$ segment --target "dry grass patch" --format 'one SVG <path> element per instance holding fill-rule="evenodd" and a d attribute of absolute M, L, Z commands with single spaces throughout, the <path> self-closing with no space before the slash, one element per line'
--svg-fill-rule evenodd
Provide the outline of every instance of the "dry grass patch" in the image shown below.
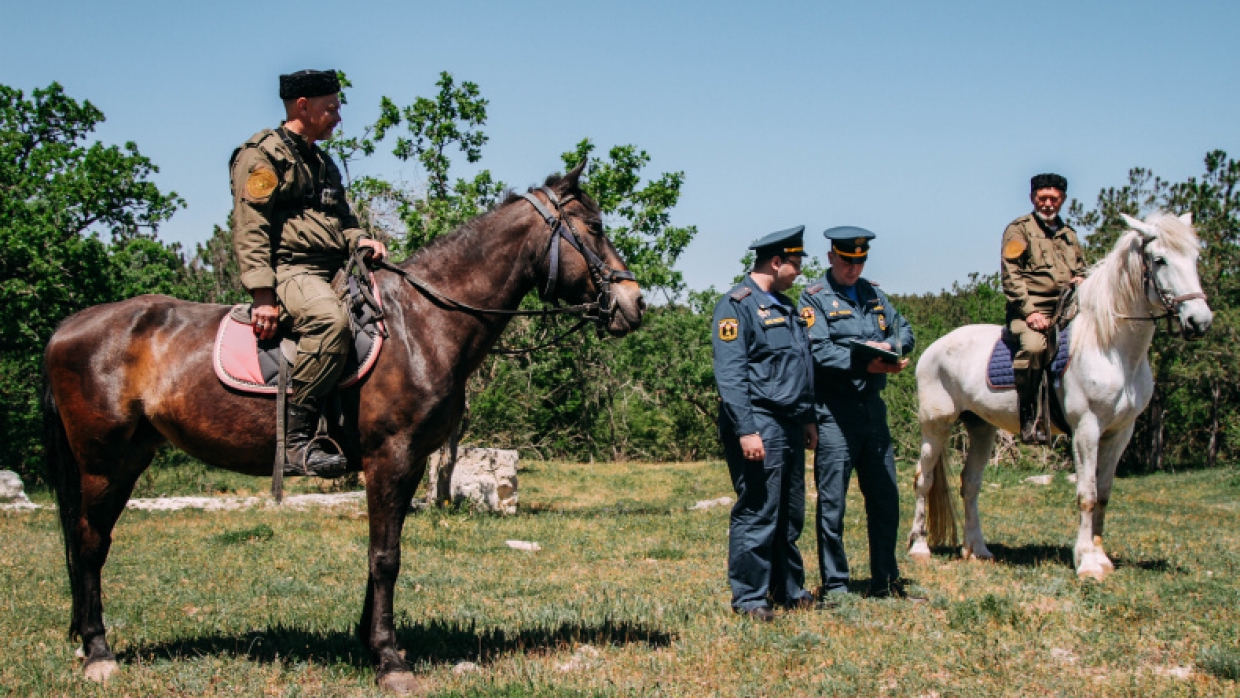
<path fill-rule="evenodd" d="M 1073 488 L 1060 478 L 1047 487 L 1022 483 L 1028 472 L 994 469 L 982 497 L 984 525 L 998 561 L 969 564 L 942 550 L 923 568 L 900 562 L 930 600 L 924 604 L 849 598 L 831 611 L 786 613 L 766 625 L 730 613 L 725 570 L 728 507 L 691 511 L 694 502 L 732 495 L 724 464 L 558 463 L 532 463 L 520 473 L 522 513 L 510 518 L 436 509 L 411 515 L 404 534 L 403 571 L 397 593 L 398 630 L 403 647 L 438 696 L 1041 695 L 1237 695 L 1240 621 L 1240 511 L 1226 506 L 1240 498 L 1234 475 L 1221 471 L 1120 479 L 1112 499 L 1107 542 L 1118 569 L 1104 585 L 1077 583 L 1070 562 L 1075 525 Z M 70 606 L 55 515 L 50 511 L 0 513 L 0 586 L 0 637 L 10 661 L 0 667 L 0 693 L 35 695 L 376 696 L 368 658 L 353 636 L 365 579 L 367 523 L 359 508 L 314 510 L 260 509 L 220 512 L 126 512 L 104 574 L 106 616 L 123 671 L 106 689 L 82 684 L 65 632 Z M 865 584 L 864 506 L 853 491 L 845 540 L 858 584 Z M 812 528 L 801 540 L 812 585 L 817 583 Z M 537 541 L 538 552 L 513 550 L 507 540 Z M 911 505 L 908 468 L 901 468 L 904 504 Z M 265 480 L 229 486 L 262 492 Z"/>

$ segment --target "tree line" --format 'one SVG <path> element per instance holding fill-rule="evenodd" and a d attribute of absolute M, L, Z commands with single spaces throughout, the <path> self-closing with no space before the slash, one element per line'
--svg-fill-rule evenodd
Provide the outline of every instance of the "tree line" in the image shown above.
<path fill-rule="evenodd" d="M 144 293 L 162 293 L 194 301 L 229 304 L 249 300 L 240 285 L 227 219 L 191 252 L 158 239 L 158 228 L 186 204 L 175 192 L 161 192 L 150 180 L 159 169 L 130 142 L 120 146 L 89 141 L 104 115 L 88 101 L 74 100 L 56 83 L 29 93 L 0 84 L 0 438 L 9 446 L 0 453 L 0 467 L 17 470 L 31 484 L 41 473 L 39 397 L 41 349 L 62 318 L 87 307 Z M 590 157 L 582 185 L 599 202 L 610 237 L 654 301 L 641 330 L 620 340 L 582 333 L 533 354 L 490 357 L 471 379 L 461 442 L 520 449 L 526 456 L 588 460 L 686 460 L 721 457 L 715 430 L 717 402 L 711 363 L 711 310 L 720 290 L 689 290 L 675 264 L 698 230 L 670 223 L 685 177 L 683 171 L 648 175 L 649 155 L 636 145 L 617 145 L 603 152 L 584 136 L 561 155 L 566 169 Z M 1132 471 L 1215 465 L 1235 458 L 1240 445 L 1227 438 L 1240 424 L 1240 394 L 1233 379 L 1240 371 L 1233 347 L 1240 257 L 1240 165 L 1219 150 L 1206 155 L 1202 175 L 1170 183 L 1143 169 L 1133 169 L 1126 184 L 1101 191 L 1092 207 L 1073 200 L 1067 217 L 1083 234 L 1090 261 L 1101 259 L 1124 228 L 1119 214 L 1141 215 L 1154 208 L 1193 213 L 1203 245 L 1200 276 L 1217 319 L 1206 339 L 1192 344 L 1160 331 L 1151 354 L 1157 389 L 1120 467 Z M 399 259 L 500 202 L 507 187 L 484 168 L 471 178 L 453 177 L 453 165 L 481 162 L 488 103 L 477 86 L 442 72 L 431 97 L 418 97 L 405 107 L 384 96 L 377 120 L 358 134 L 338 134 L 324 146 L 343 166 L 352 202 L 369 233 L 386 240 Z M 996 274 L 973 274 L 968 281 L 937 293 L 891 296 L 916 331 L 918 352 L 960 324 L 1003 322 L 1004 298 Z M 892 379 L 887 394 L 899 459 L 915 458 L 918 448 L 915 383 L 911 370 Z M 419 167 L 426 179 L 413 186 L 351 173 L 382 148 Z M 502 341 L 509 348 L 536 346 L 566 327 L 555 320 L 522 318 L 513 322 Z M 807 259 L 806 276 L 822 275 L 822 263 Z"/>

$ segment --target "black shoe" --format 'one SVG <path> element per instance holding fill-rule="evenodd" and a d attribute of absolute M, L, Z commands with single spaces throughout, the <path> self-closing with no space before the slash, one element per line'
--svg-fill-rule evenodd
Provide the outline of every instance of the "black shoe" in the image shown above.
<path fill-rule="evenodd" d="M 903 599 L 915 603 L 922 603 L 928 600 L 926 597 L 911 593 L 908 587 L 912 585 L 906 580 L 901 578 L 893 580 L 885 584 L 872 584 L 867 594 L 868 597 L 878 599 L 892 598 Z"/>
<path fill-rule="evenodd" d="M 770 622 L 774 620 L 775 616 L 772 610 L 766 606 L 759 606 L 747 609 L 734 609 L 735 612 L 745 615 L 756 621 L 763 622 Z"/>
<path fill-rule="evenodd" d="M 320 417 L 317 410 L 313 405 L 301 405 L 289 402 L 287 406 L 286 437 L 286 461 L 284 475 L 307 475 L 325 478 L 331 478 L 343 476 L 349 472 L 347 459 L 343 454 L 324 451 L 315 435 Z"/>
<path fill-rule="evenodd" d="M 807 610 L 813 610 L 818 608 L 817 601 L 812 593 L 807 593 L 806 595 L 799 597 L 790 603 L 786 604 L 786 608 L 792 611 Z"/>

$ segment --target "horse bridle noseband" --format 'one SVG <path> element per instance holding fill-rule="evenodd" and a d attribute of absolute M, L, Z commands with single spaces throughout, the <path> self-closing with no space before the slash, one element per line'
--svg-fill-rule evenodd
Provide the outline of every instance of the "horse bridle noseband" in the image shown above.
<path fill-rule="evenodd" d="M 560 264 L 559 241 L 563 240 L 582 255 L 587 264 L 593 282 L 599 291 L 596 316 L 591 318 L 601 325 L 606 325 L 616 309 L 618 302 L 611 293 L 611 285 L 619 281 L 635 281 L 636 277 L 631 271 L 612 269 L 589 248 L 583 244 L 577 231 L 564 211 L 564 207 L 576 198 L 571 196 L 562 200 L 546 185 L 535 190 L 544 194 L 555 209 L 553 214 L 530 192 L 520 195 L 531 204 L 551 229 L 547 251 L 543 257 L 548 259 L 548 278 L 545 290 L 540 291 L 540 297 L 545 301 L 552 298 L 557 284 Z"/>
<path fill-rule="evenodd" d="M 1155 322 L 1161 319 L 1167 319 L 1167 328 L 1169 333 L 1175 333 L 1175 328 L 1173 322 L 1179 324 L 1181 336 L 1188 338 L 1187 329 L 1181 316 L 1180 305 L 1186 301 L 1198 299 L 1205 301 L 1209 297 L 1202 291 L 1174 296 L 1164 288 L 1151 268 L 1149 245 L 1158 238 L 1151 237 L 1146 239 L 1142 245 L 1142 259 L 1143 285 L 1147 292 L 1152 289 L 1162 305 L 1165 311 L 1163 315 L 1151 315 L 1147 317 L 1118 316 L 1123 319 Z"/>

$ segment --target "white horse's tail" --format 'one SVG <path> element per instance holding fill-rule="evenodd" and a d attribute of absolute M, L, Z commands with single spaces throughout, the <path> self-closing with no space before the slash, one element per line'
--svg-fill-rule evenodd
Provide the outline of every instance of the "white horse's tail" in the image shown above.
<path fill-rule="evenodd" d="M 952 548 L 959 547 L 956 510 L 948 482 L 949 471 L 947 459 L 951 449 L 946 446 L 942 448 L 933 468 L 931 487 L 927 495 L 927 526 L 928 544 L 933 547 L 942 546 L 949 542 Z"/>

